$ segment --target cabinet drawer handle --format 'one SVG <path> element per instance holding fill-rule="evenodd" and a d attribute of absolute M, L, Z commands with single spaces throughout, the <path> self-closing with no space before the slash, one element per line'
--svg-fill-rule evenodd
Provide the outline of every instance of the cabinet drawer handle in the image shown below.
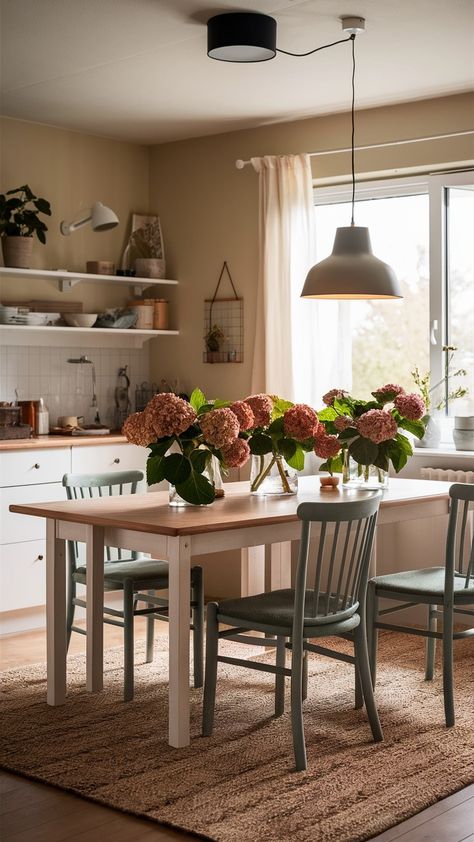
<path fill-rule="evenodd" d="M 44 558 L 45 557 L 41 554 L 39 554 L 35 560 L 36 561 L 42 561 Z"/>
<path fill-rule="evenodd" d="M 113 460 L 115 464 L 119 464 L 120 462 L 120 458 L 117 457 Z"/>
<path fill-rule="evenodd" d="M 35 463 L 33 467 L 35 468 L 33 469 L 40 469 L 40 465 L 39 463 Z"/>

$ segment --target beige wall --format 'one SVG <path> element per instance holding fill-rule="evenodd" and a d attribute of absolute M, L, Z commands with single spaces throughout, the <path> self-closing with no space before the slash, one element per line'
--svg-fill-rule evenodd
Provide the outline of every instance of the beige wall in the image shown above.
<path fill-rule="evenodd" d="M 258 197 L 258 179 L 251 166 L 239 172 L 234 166 L 236 158 L 346 147 L 350 141 L 350 114 L 343 113 L 313 119 L 194 139 L 157 146 L 152 149 L 150 191 L 152 205 L 161 216 L 169 276 L 179 280 L 175 303 L 175 310 L 181 334 L 178 344 L 153 341 L 151 348 L 152 373 L 155 378 L 179 376 L 183 389 L 199 385 L 212 397 L 241 397 L 249 392 L 255 316 L 255 296 L 257 279 Z M 357 141 L 359 145 L 472 129 L 474 96 L 460 95 L 357 112 Z M 203 340 L 203 299 L 212 294 L 224 258 L 228 260 L 239 293 L 244 296 L 245 320 L 245 359 L 242 365 L 211 365 L 202 363 Z M 357 153 L 356 163 L 358 174 L 408 168 L 426 171 L 441 164 L 454 164 L 474 158 L 473 137 L 462 137 Z M 336 178 L 349 172 L 351 163 L 347 154 L 313 158 L 314 178 Z"/>
<path fill-rule="evenodd" d="M 48 226 L 47 243 L 43 247 L 35 237 L 33 268 L 65 268 L 75 271 L 85 271 L 86 260 L 109 259 L 118 263 L 128 237 L 131 212 L 149 210 L 149 148 L 27 122 L 2 118 L 0 125 L 1 139 L 0 180 L 1 190 L 9 190 L 28 183 L 36 195 L 49 199 L 52 206 L 52 216 L 45 220 Z M 122 302 L 129 292 L 112 286 L 95 287 L 91 285 L 76 286 L 70 293 L 59 294 L 53 281 L 29 280 L 17 280 L 14 288 L 11 281 L 3 281 L 3 287 L 0 291 L 0 300 L 7 299 L 27 300 L 31 298 L 83 300 L 84 312 L 93 312 Z M 89 207 L 98 200 L 113 208 L 120 219 L 119 227 L 108 232 L 94 233 L 89 226 L 66 238 L 60 234 L 59 224 L 62 219 L 72 220 L 80 209 Z"/>

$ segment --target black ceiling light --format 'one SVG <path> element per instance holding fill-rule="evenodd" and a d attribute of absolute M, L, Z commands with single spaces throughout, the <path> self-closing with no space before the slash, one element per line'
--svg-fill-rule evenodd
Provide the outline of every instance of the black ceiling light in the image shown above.
<path fill-rule="evenodd" d="M 209 57 L 223 61 L 245 63 L 266 61 L 276 57 L 276 33 L 277 27 L 276 20 L 270 16 L 258 13 L 238 12 L 217 14 L 208 20 L 208 46 L 207 53 Z"/>
<path fill-rule="evenodd" d="M 352 209 L 350 226 L 337 228 L 332 255 L 312 267 L 309 271 L 301 294 L 303 298 L 346 299 L 398 298 L 402 297 L 400 286 L 392 267 L 373 256 L 368 228 L 354 225 L 355 199 L 355 37 L 365 30 L 365 19 L 359 16 L 341 16 L 342 29 L 346 37 L 303 53 L 293 53 L 276 47 L 276 22 L 274 18 L 260 13 L 232 12 L 216 15 L 208 21 L 208 56 L 218 60 L 234 62 L 258 62 L 273 59 L 277 52 L 296 57 L 304 57 L 342 43 L 351 43 L 352 59 L 351 87 L 352 91 L 351 114 L 351 139 Z"/>

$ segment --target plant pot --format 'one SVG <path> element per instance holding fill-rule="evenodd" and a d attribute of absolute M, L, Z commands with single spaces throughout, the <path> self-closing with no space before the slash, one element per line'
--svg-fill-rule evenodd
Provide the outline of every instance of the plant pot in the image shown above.
<path fill-rule="evenodd" d="M 437 420 L 433 417 L 428 415 L 423 419 L 425 423 L 425 436 L 421 439 L 415 439 L 415 446 L 418 448 L 437 448 L 441 439 L 441 429 Z"/>
<path fill-rule="evenodd" d="M 453 434 L 453 438 L 456 450 L 461 450 L 474 451 L 474 416 L 455 416 Z"/>
<path fill-rule="evenodd" d="M 298 478 L 297 471 L 288 465 L 282 456 L 270 453 L 263 455 L 252 455 L 250 485 L 251 494 L 261 495 L 266 496 L 296 494 L 298 489 Z"/>
<path fill-rule="evenodd" d="M 358 488 L 367 490 L 384 489 L 388 488 L 389 476 L 388 472 L 373 465 L 362 465 L 356 462 L 349 454 L 346 449 L 344 453 L 343 472 L 343 487 Z"/>
<path fill-rule="evenodd" d="M 33 237 L 9 236 L 3 236 L 1 239 L 3 256 L 5 267 L 14 268 L 30 268 L 33 245 Z"/>
<path fill-rule="evenodd" d="M 135 269 L 137 277 L 161 279 L 166 277 L 166 265 L 164 259 L 152 258 L 135 258 Z"/>

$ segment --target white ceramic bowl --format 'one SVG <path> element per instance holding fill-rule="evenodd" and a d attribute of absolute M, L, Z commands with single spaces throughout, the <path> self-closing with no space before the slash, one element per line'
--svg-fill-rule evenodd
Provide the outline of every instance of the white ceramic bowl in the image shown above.
<path fill-rule="evenodd" d="M 97 320 L 98 314 L 91 314 L 69 313 L 65 313 L 63 317 L 67 325 L 72 327 L 91 328 Z"/>

